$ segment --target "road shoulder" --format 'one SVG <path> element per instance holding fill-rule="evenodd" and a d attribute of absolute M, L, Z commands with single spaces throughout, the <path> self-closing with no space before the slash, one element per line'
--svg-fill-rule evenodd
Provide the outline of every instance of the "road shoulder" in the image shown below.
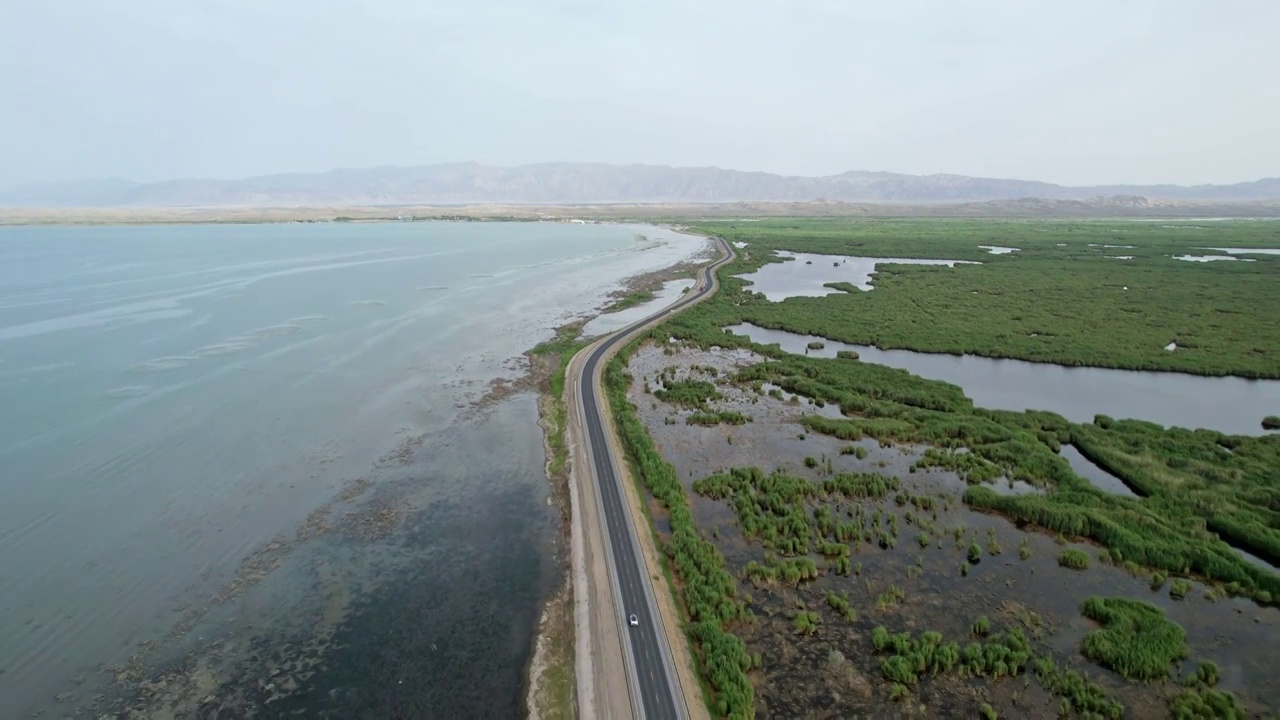
<path fill-rule="evenodd" d="M 624 450 L 620 446 L 613 415 L 610 411 L 606 416 L 608 440 L 616 457 L 620 458 L 619 470 L 627 490 L 624 494 L 634 527 L 646 530 L 638 533 L 647 571 L 652 581 L 655 596 L 662 618 L 662 623 L 691 720 L 701 720 L 710 718 L 689 640 L 685 630 L 685 619 L 675 600 L 676 589 L 667 580 L 657 546 L 657 540 L 651 521 L 643 506 L 648 493 L 636 479 Z"/>
<path fill-rule="evenodd" d="M 570 450 L 570 492 L 572 524 L 571 554 L 576 638 L 575 673 L 578 689 L 578 713 L 580 718 L 624 718 L 632 716 L 628 684 L 622 660 L 623 650 L 617 627 L 617 613 L 607 561 L 602 519 L 597 510 L 597 490 L 587 451 L 587 441 L 582 423 L 579 386 L 583 365 L 595 347 L 594 343 L 574 356 L 566 371 L 566 440 Z M 608 658 L 616 658 L 618 662 L 607 662 Z"/>

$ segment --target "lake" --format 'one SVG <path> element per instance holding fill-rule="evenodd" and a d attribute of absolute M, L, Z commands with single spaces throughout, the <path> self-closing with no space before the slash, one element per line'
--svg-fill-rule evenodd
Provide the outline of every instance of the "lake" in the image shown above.
<path fill-rule="evenodd" d="M 873 289 L 872 278 L 878 266 L 888 264 L 925 265 L 953 267 L 958 264 L 978 264 L 970 261 L 906 258 L 877 258 L 774 251 L 777 257 L 786 258 L 784 262 L 764 264 L 754 272 L 737 276 L 751 282 L 750 291 L 762 293 L 769 301 L 780 301 L 789 297 L 820 297 L 841 291 L 826 287 L 826 283 L 847 282 L 866 292 Z"/>
<path fill-rule="evenodd" d="M 1227 434 L 1262 435 L 1261 420 L 1280 408 L 1280 381 L 1065 366 L 1016 360 L 892 350 L 842 343 L 815 336 L 762 328 L 746 322 L 726 329 L 762 344 L 778 344 L 788 352 L 833 358 L 840 349 L 857 351 L 862 361 L 904 369 L 918 376 L 959 385 L 978 407 L 1019 411 L 1030 409 L 1052 411 L 1076 422 L 1090 423 L 1098 413 L 1118 419 L 1135 418 L 1169 426 L 1213 429 Z M 822 350 L 807 350 L 810 341 L 824 342 Z"/>
<path fill-rule="evenodd" d="M 0 227 L 0 612 L 0 717 L 114 711 L 129 704 L 184 717 L 208 698 L 231 717 L 263 704 L 306 715 L 520 714 L 522 677 L 541 603 L 561 572 L 559 516 L 549 505 L 535 399 L 529 391 L 486 398 L 494 380 L 524 375 L 523 353 L 565 322 L 591 314 L 626 277 L 670 266 L 704 249 L 705 240 L 649 226 L 442 222 L 106 227 Z"/>

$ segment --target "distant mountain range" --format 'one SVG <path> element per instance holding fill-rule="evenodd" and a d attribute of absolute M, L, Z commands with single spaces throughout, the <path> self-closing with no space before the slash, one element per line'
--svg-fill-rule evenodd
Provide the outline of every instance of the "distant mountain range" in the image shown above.
<path fill-rule="evenodd" d="M 1171 201 L 1214 202 L 1245 202 L 1280 199 L 1280 177 L 1227 185 L 1121 185 L 1074 187 L 1034 181 L 982 178 L 948 174 L 920 175 L 858 171 L 820 177 L 787 176 L 712 168 L 576 163 L 549 163 L 506 168 L 470 163 L 454 163 L 423 166 L 340 169 L 322 173 L 269 175 L 236 180 L 187 179 L 142 184 L 116 179 L 34 185 L 0 192 L 0 207 L 248 207 L 415 205 L 480 204 L 484 203 L 541 204 L 792 202 L 818 201 L 915 204 L 979 202 L 1016 199 L 1081 200 L 1118 196 Z"/>

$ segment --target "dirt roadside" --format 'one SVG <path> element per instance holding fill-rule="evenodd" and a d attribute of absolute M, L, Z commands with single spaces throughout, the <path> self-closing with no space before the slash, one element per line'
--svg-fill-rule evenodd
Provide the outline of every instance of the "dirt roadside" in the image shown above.
<path fill-rule="evenodd" d="M 654 585 L 654 591 L 681 687 L 685 695 L 686 704 L 691 720 L 701 720 L 710 718 L 700 682 L 696 663 L 685 630 L 685 620 L 675 601 L 674 590 L 666 580 L 651 523 L 643 508 L 642 491 L 619 444 L 613 417 L 611 413 L 606 416 L 608 427 L 607 440 L 612 447 L 616 457 L 624 459 L 618 464 L 628 491 L 626 495 L 628 510 L 636 527 L 648 530 L 640 533 L 639 539 L 648 572 Z"/>

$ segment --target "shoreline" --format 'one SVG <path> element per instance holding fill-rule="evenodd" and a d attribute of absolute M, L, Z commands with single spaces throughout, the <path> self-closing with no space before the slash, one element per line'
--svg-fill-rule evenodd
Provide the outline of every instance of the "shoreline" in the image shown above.
<path fill-rule="evenodd" d="M 708 252 L 714 249 L 709 238 L 666 223 L 657 227 L 673 232 L 701 237 L 709 242 L 684 259 L 668 267 L 624 278 L 601 306 L 556 329 L 554 337 L 524 354 L 531 364 L 525 377 L 495 389 L 536 387 L 538 394 L 539 427 L 543 429 L 544 473 L 550 488 L 550 501 L 561 514 L 563 547 L 569 548 L 568 558 L 558 552 L 554 561 L 558 575 L 540 613 L 529 661 L 523 673 L 526 713 L 530 720 L 580 716 L 578 703 L 595 701 L 594 687 L 578 688 L 579 682 L 592 682 L 592 674 L 581 669 L 579 659 L 590 653 L 589 619 L 591 611 L 587 588 L 588 579 L 579 496 L 573 477 L 575 469 L 567 439 L 568 423 L 564 384 L 570 362 L 579 350 L 609 333 L 584 338 L 581 329 L 596 318 L 654 301 L 652 297 L 623 307 L 618 301 L 685 276 L 709 259 Z M 558 378 L 561 388 L 558 396 L 552 391 Z"/>

